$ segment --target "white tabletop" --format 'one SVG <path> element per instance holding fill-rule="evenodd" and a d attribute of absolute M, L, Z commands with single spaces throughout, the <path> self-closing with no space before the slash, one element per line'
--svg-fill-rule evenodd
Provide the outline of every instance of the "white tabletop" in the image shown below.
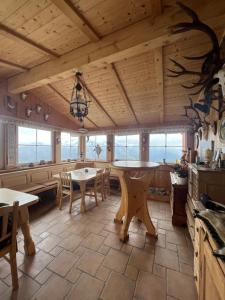
<path fill-rule="evenodd" d="M 9 205 L 13 205 L 13 202 L 18 201 L 19 201 L 19 206 L 29 206 L 37 202 L 38 202 L 38 196 L 26 193 L 13 190 L 6 188 L 0 188 L 0 203 L 5 203 Z"/>
<path fill-rule="evenodd" d="M 75 170 L 67 172 L 65 173 L 70 173 L 72 181 L 80 182 L 87 181 L 88 181 L 95 178 L 96 177 L 96 173 L 98 170 L 102 170 L 99 168 L 83 168 L 81 169 Z M 59 178 L 59 174 L 57 174 L 52 177 L 56 178 Z"/>
<path fill-rule="evenodd" d="M 118 169 L 131 170 L 133 169 L 138 170 L 146 170 L 159 167 L 159 164 L 154 162 L 138 161 L 116 161 L 112 162 L 111 166 Z"/>

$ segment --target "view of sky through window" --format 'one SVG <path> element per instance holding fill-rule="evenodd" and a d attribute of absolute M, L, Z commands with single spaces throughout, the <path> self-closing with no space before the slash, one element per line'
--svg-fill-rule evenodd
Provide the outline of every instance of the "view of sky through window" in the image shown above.
<path fill-rule="evenodd" d="M 36 129 L 32 128 L 22 127 L 18 126 L 18 163 L 36 163 L 42 161 L 40 160 L 48 161 L 52 160 L 52 136 L 51 131 Z"/>
<path fill-rule="evenodd" d="M 61 132 L 61 160 L 64 161 L 69 159 L 74 160 L 80 159 L 79 158 L 79 138 L 78 136 L 74 136 L 67 132 Z"/>
<path fill-rule="evenodd" d="M 183 137 L 182 133 L 168 133 L 166 134 L 162 133 L 158 133 L 156 134 L 150 134 L 149 137 L 149 161 L 156 162 L 162 162 L 164 158 L 168 163 L 173 163 L 177 160 L 181 158 L 183 146 Z"/>
<path fill-rule="evenodd" d="M 139 160 L 140 158 L 140 136 L 138 135 L 115 135 L 114 140 L 114 160 Z"/>

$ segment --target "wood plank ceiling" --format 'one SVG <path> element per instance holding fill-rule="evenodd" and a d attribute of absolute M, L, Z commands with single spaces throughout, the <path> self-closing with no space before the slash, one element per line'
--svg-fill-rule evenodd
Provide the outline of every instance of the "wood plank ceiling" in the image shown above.
<path fill-rule="evenodd" d="M 205 52 L 210 48 L 210 42 L 206 35 L 196 32 L 175 37 L 170 37 L 166 29 L 170 24 L 187 18 L 175 5 L 175 0 L 104 0 L 8 0 L 0 2 L 0 80 L 8 80 L 9 91 L 16 93 L 26 90 L 68 117 L 78 123 L 69 113 L 69 103 L 74 80 L 72 75 L 77 67 L 83 71 L 85 82 L 93 98 L 88 118 L 85 122 L 85 127 L 92 129 L 101 128 L 108 128 L 133 127 L 160 124 L 167 124 L 171 122 L 181 123 L 186 120 L 181 116 L 183 112 L 183 107 L 187 102 L 187 92 L 179 85 L 191 79 L 187 77 L 174 79 L 166 77 L 167 69 L 171 67 L 170 56 L 182 62 L 182 55 L 196 56 Z M 218 0 L 217 4 L 212 0 L 184 0 L 183 3 L 193 6 L 203 18 L 214 28 L 220 38 L 225 26 L 225 4 L 224 0 Z M 189 63 L 188 69 L 199 70 L 199 62 Z"/>

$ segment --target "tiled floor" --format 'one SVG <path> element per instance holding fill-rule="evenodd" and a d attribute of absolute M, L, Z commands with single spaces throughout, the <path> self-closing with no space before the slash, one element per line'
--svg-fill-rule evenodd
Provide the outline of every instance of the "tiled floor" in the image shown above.
<path fill-rule="evenodd" d="M 64 205 L 62 212 L 55 208 L 46 214 L 31 222 L 31 233 L 36 244 L 37 254 L 33 257 L 24 257 L 22 234 L 18 235 L 18 249 L 17 259 L 19 270 L 19 291 L 12 293 L 9 265 L 4 261 L 0 260 L 0 299 L 19 299 L 23 300 L 36 299 L 56 300 L 61 299 L 92 300 L 96 299 L 111 300 L 115 299 L 166 300 L 196 300 L 196 291 L 193 276 L 193 251 L 186 229 L 172 226 L 170 209 L 169 204 L 153 202 L 149 203 L 150 213 L 153 221 L 158 230 L 158 240 L 146 237 L 144 226 L 136 220 L 132 222 L 129 233 L 130 237 L 127 244 L 120 243 L 118 235 L 121 225 L 114 224 L 113 220 L 119 204 L 119 197 L 111 196 L 106 202 L 99 201 L 99 206 L 95 207 L 93 201 L 88 203 L 89 211 L 83 215 L 79 214 L 79 203 L 75 203 L 72 215 L 68 214 L 68 205 Z"/>

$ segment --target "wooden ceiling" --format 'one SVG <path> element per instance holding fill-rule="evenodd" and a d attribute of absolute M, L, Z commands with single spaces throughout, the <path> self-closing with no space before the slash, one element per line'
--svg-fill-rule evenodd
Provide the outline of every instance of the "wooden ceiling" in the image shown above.
<path fill-rule="evenodd" d="M 180 123 L 186 120 L 181 116 L 183 112 L 183 107 L 187 102 L 187 91 L 180 87 L 181 83 L 187 82 L 191 78 L 169 78 L 167 69 L 173 67 L 169 58 L 174 58 L 182 62 L 182 56 L 187 55 L 195 56 L 206 52 L 211 46 L 208 37 L 202 33 L 195 32 L 171 36 L 167 30 L 168 26 L 180 21 L 189 20 L 176 5 L 174 0 L 39 0 L 8 0 L 0 2 L 0 80 L 8 80 L 8 86 L 9 92 L 18 93 L 25 91 L 34 95 L 71 119 L 77 124 L 76 120 L 69 114 L 69 102 L 74 81 L 73 74 L 77 68 L 83 71 L 85 82 L 93 100 L 90 107 L 88 118 L 85 122 L 85 127 L 92 129 L 105 128 L 136 127 L 157 124 Z M 221 0 L 216 1 L 210 0 L 184 0 L 183 3 L 191 6 L 197 11 L 201 19 L 213 27 L 220 39 L 225 27 L 225 2 Z M 200 66 L 200 62 L 189 63 L 188 68 L 198 70 Z"/>

